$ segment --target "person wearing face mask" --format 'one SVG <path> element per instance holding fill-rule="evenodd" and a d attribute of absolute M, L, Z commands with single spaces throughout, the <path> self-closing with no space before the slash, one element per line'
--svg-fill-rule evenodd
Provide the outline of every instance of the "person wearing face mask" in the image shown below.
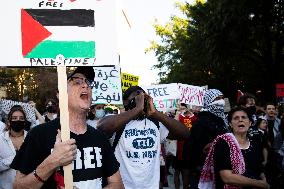
<path fill-rule="evenodd" d="M 90 107 L 90 111 L 88 115 L 87 124 L 95 128 L 96 128 L 98 120 L 104 117 L 106 114 L 104 109 L 105 105 L 103 104 L 95 104 Z"/>
<path fill-rule="evenodd" d="M 256 104 L 256 99 L 254 95 L 247 93 L 243 94 L 245 95 L 240 96 L 240 98 L 238 100 L 238 106 L 245 108 L 249 115 L 252 119 L 253 121 L 252 125 L 255 125 L 257 119 L 256 114 L 256 109 L 257 111 Z"/>
<path fill-rule="evenodd" d="M 209 148 L 212 142 L 217 136 L 228 132 L 228 127 L 225 114 L 224 115 L 224 110 L 225 102 L 223 98 L 223 93 L 216 89 L 209 89 L 205 91 L 203 98 L 204 102 L 204 106 L 200 113 L 197 115 L 198 119 L 193 124 L 191 128 L 191 133 L 189 139 L 185 142 L 183 150 L 183 155 L 185 160 L 187 160 L 189 169 L 190 175 L 193 175 L 190 182 L 191 188 L 198 188 L 198 184 L 201 171 Z"/>
<path fill-rule="evenodd" d="M 24 129 L 29 126 L 30 123 L 26 120 L 26 115 L 23 109 L 20 105 L 16 105 L 11 108 L 11 109 L 8 115 L 8 117 L 5 129 L 3 133 L 1 133 L 0 138 L 0 181 L 1 179 L 0 185 L 0 189 L 12 189 L 13 187 L 13 182 L 15 178 L 16 174 L 15 170 L 10 168 L 10 165 L 16 154 L 20 148 L 25 138 L 27 133 Z"/>
<path fill-rule="evenodd" d="M 58 110 L 55 100 L 51 99 L 48 99 L 46 103 L 46 112 L 47 112 L 45 116 L 44 117 L 45 122 L 48 122 L 54 120 L 56 117 L 57 119 L 57 112 Z"/>

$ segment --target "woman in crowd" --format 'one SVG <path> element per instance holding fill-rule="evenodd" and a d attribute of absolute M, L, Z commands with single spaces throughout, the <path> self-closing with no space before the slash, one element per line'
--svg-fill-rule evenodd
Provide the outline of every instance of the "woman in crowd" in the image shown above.
<path fill-rule="evenodd" d="M 232 133 L 226 133 L 217 137 L 212 144 L 204 165 L 199 184 L 200 189 L 208 188 L 214 189 L 250 187 L 269 188 L 263 173 L 262 164 L 263 159 L 262 148 L 261 146 L 257 145 L 256 141 L 249 139 L 247 133 L 252 121 L 249 117 L 248 114 L 244 108 L 236 108 L 231 110 L 228 116 L 228 120 Z"/>
<path fill-rule="evenodd" d="M 55 101 L 56 100 L 50 99 L 49 98 L 46 102 L 46 114 L 42 117 L 44 117 L 44 121 L 47 122 L 51 121 L 56 118 L 57 118 L 58 107 Z"/>
<path fill-rule="evenodd" d="M 105 108 L 104 110 L 105 105 L 103 104 L 95 104 L 90 107 L 90 110 L 88 114 L 87 124 L 95 128 L 96 128 L 98 120 L 102 118 L 106 115 Z"/>
<path fill-rule="evenodd" d="M 29 126 L 30 123 L 26 120 L 26 115 L 23 109 L 20 105 L 16 105 L 11 108 L 7 118 L 6 127 L 3 133 L 1 133 L 0 138 L 0 189 L 12 189 L 13 187 L 13 183 L 16 175 L 16 171 L 15 170 L 10 168 L 10 165 L 16 154 L 20 148 L 22 144 L 27 133 L 24 129 Z"/>

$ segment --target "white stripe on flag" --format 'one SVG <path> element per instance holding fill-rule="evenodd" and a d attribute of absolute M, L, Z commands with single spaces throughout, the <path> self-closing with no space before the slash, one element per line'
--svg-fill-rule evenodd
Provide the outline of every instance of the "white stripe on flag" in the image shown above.
<path fill-rule="evenodd" d="M 46 29 L 52 33 L 46 40 L 59 41 L 95 41 L 95 32 L 94 27 L 86 27 L 68 26 L 45 26 Z"/>

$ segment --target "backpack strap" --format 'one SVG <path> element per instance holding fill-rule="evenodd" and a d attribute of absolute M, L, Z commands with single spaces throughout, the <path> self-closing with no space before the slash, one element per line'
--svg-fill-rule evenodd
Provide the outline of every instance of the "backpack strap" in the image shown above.
<path fill-rule="evenodd" d="M 154 123 L 157 127 L 159 130 L 160 128 L 159 121 L 155 119 L 151 118 L 146 118 L 148 119 Z"/>
<path fill-rule="evenodd" d="M 115 133 L 115 136 L 112 147 L 113 151 L 115 151 L 115 149 L 123 132 L 125 128 L 126 124 L 122 127 L 122 128 Z"/>

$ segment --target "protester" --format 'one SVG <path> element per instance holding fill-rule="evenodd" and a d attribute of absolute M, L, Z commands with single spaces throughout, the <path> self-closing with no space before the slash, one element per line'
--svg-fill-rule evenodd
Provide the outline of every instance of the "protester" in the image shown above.
<path fill-rule="evenodd" d="M 104 109 L 105 105 L 103 104 L 95 104 L 90 107 L 90 110 L 88 115 L 87 124 L 95 128 L 97 127 L 97 123 L 99 119 L 103 118 L 106 114 L 106 113 Z"/>
<path fill-rule="evenodd" d="M 228 132 L 228 128 L 225 119 L 224 108 L 225 102 L 223 98 L 223 93 L 216 89 L 210 89 L 205 91 L 204 96 L 204 106 L 203 110 L 199 113 L 197 117 L 198 117 L 197 121 L 193 123 L 192 127 L 190 132 L 191 132 L 189 139 L 185 142 L 183 151 L 184 159 L 188 161 L 188 167 L 192 176 L 190 185 L 190 188 L 198 188 L 198 183 L 201 171 L 210 146 L 213 141 L 217 136 Z"/>
<path fill-rule="evenodd" d="M 215 139 L 211 146 L 204 165 L 201 175 L 199 186 L 200 189 L 210 188 L 214 189 L 235 188 L 241 188 L 245 187 L 256 188 L 270 188 L 266 181 L 265 176 L 261 167 L 261 156 L 262 152 L 256 144 L 247 137 L 247 132 L 252 122 L 250 119 L 246 109 L 242 108 L 236 108 L 231 110 L 228 116 L 228 119 L 232 132 L 220 135 Z"/>
<path fill-rule="evenodd" d="M 245 95 L 240 96 L 239 100 L 238 101 L 238 106 L 240 106 L 246 109 L 249 114 L 249 116 L 251 116 L 253 120 L 253 126 L 257 118 L 256 115 L 256 110 L 257 112 L 256 105 L 256 97 L 254 95 L 247 93 L 243 94 Z"/>
<path fill-rule="evenodd" d="M 159 188 L 160 172 L 160 143 L 163 142 L 168 135 L 173 139 L 186 139 L 189 135 L 189 131 L 183 124 L 171 118 L 156 110 L 153 103 L 153 99 L 139 86 L 132 86 L 126 90 L 123 96 L 123 101 L 126 112 L 115 115 L 106 116 L 98 122 L 98 129 L 109 135 L 116 133 L 116 137 L 113 144 L 113 148 L 115 148 L 115 154 L 120 164 L 120 169 L 124 185 L 126 189 L 155 189 Z"/>
<path fill-rule="evenodd" d="M 190 175 L 188 167 L 187 167 L 189 164 L 186 159 L 185 161 L 183 157 L 183 152 L 184 140 L 178 140 L 177 143 L 177 153 L 173 163 L 173 167 L 175 170 L 174 176 L 174 180 L 175 188 L 178 189 L 180 188 L 180 173 L 182 177 L 182 179 L 183 189 L 188 189 L 189 183 L 189 179 Z M 178 120 L 182 123 L 190 130 L 192 126 L 193 122 L 195 122 L 197 118 L 190 109 L 187 108 L 187 105 L 182 103 L 180 106 L 180 113 L 178 116 Z"/>
<path fill-rule="evenodd" d="M 58 107 L 58 106 L 55 100 L 51 99 L 48 99 L 46 102 L 45 106 L 46 108 L 46 114 L 43 116 L 46 123 L 47 122 L 54 120 L 56 117 L 57 119 Z"/>
<path fill-rule="evenodd" d="M 16 170 L 15 170 L 9 167 L 16 154 L 20 148 L 23 142 L 25 137 L 26 137 L 27 131 L 23 130 L 30 124 L 26 119 L 26 115 L 23 109 L 20 105 L 16 105 L 14 106 L 13 106 L 8 114 L 7 123 L 4 132 L 0 134 L 0 185 L 0 189 L 12 189 L 13 187 L 13 183 L 16 176 Z"/>
<path fill-rule="evenodd" d="M 107 188 L 115 188 L 119 189 L 123 187 L 119 171 L 119 164 L 115 158 L 110 145 L 106 138 L 102 134 L 92 127 L 86 124 L 86 115 L 90 106 L 92 98 L 92 94 L 91 90 L 94 77 L 94 71 L 92 67 L 78 67 L 68 78 L 67 90 L 68 94 L 69 126 L 71 139 L 61 143 L 60 125 L 59 118 L 34 128 L 29 132 L 21 148 L 10 166 L 17 170 L 14 186 L 15 189 L 31 188 L 36 189 L 40 188 L 49 189 L 54 189 L 64 187 L 63 178 L 63 171 L 62 167 L 73 162 L 73 177 L 74 185 L 80 189 L 85 189 L 102 188 L 104 178 L 107 178 Z"/>
<path fill-rule="evenodd" d="M 272 103 L 267 103 L 265 107 L 266 112 L 266 116 L 268 124 L 268 141 L 271 145 L 268 151 L 268 159 L 266 173 L 267 171 L 267 179 L 272 188 L 276 188 L 279 187 L 279 179 L 281 172 L 281 157 L 279 153 L 279 151 L 283 142 L 283 140 L 281 134 L 281 122 L 279 118 L 277 118 L 276 108 L 274 104 Z"/>

